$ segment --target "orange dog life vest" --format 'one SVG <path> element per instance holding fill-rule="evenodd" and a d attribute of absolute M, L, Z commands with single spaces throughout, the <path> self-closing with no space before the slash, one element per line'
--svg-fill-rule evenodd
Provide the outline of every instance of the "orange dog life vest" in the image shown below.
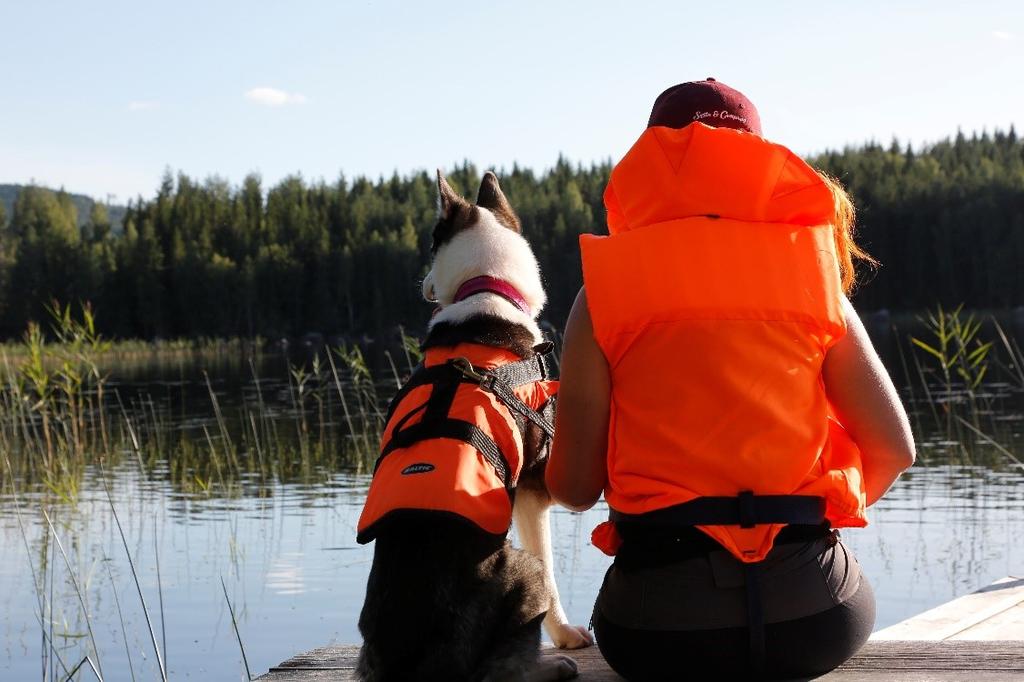
<path fill-rule="evenodd" d="M 468 520 L 486 532 L 498 535 L 506 534 L 511 524 L 512 494 L 523 466 L 524 436 L 527 420 L 536 422 L 551 435 L 550 414 L 558 382 L 546 379 L 548 373 L 541 354 L 524 360 L 510 352 L 484 345 L 464 343 L 452 348 L 427 349 L 423 363 L 392 401 L 376 468 L 358 526 L 357 542 L 364 544 L 374 539 L 382 522 L 406 512 L 450 514 Z"/>
<path fill-rule="evenodd" d="M 681 129 L 649 127 L 612 172 L 605 194 L 610 237 L 581 236 L 584 280 L 595 337 L 609 364 L 612 388 L 605 497 L 612 511 L 636 516 L 709 496 L 812 496 L 824 499 L 824 515 L 833 527 L 866 525 L 860 451 L 831 415 L 820 372 L 826 351 L 847 331 L 841 310 L 841 288 L 831 220 L 834 212 L 833 195 L 813 169 L 785 148 L 751 134 L 695 123 Z M 783 523 L 748 526 L 697 525 L 745 563 L 764 559 Z M 594 535 L 595 543 L 613 553 L 606 523 Z"/>

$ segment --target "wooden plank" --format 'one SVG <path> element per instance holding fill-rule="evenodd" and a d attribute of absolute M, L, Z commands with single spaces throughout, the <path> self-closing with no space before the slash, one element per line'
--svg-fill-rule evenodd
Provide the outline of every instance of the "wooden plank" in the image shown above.
<path fill-rule="evenodd" d="M 955 640 L 1024 640 L 1024 601 L 1015 606 L 994 615 L 956 634 L 948 639 Z"/>
<path fill-rule="evenodd" d="M 1024 608 L 1024 578 L 1016 576 L 1007 576 L 977 591 L 946 603 L 906 620 L 873 633 L 871 640 L 941 640 L 954 639 L 958 636 L 980 626 L 990 619 L 999 617 L 1007 611 Z M 1024 639 L 1024 630 L 1018 629 L 1009 633 L 992 633 L 1000 639 Z M 986 627 L 976 632 L 990 632 Z M 981 635 L 976 635 L 975 639 L 981 639 Z"/>
<path fill-rule="evenodd" d="M 893 641 L 870 641 L 839 670 L 925 670 L 1018 671 L 1024 674 L 1024 642 L 1018 641 L 918 641 L 897 640 Z"/>
<path fill-rule="evenodd" d="M 954 671 L 901 671 L 897 673 L 890 671 L 877 670 L 869 671 L 847 670 L 841 668 L 824 676 L 812 679 L 823 680 L 829 682 L 965 682 L 968 678 L 968 673 L 962 670 Z M 969 674 L 969 682 L 1019 682 L 1021 673 L 1013 672 L 981 671 Z"/>
<path fill-rule="evenodd" d="M 277 670 L 286 671 L 292 669 L 308 669 L 312 668 L 336 670 L 354 670 L 359 652 L 359 647 L 351 645 L 323 647 L 299 654 L 271 669 L 271 673 Z"/>
<path fill-rule="evenodd" d="M 938 642 L 905 641 L 871 641 L 847 663 L 820 679 L 836 682 L 873 682 L 883 680 L 904 680 L 911 682 L 930 680 L 963 680 L 968 677 L 974 682 L 986 682 L 1000 680 L 1024 679 L 1024 641 L 950 641 Z M 275 667 L 258 679 L 267 682 L 298 682 L 328 680 L 353 680 L 358 646 L 341 646 L 316 649 L 297 656 Z M 595 646 L 582 650 L 563 652 L 546 648 L 542 655 L 565 654 L 573 657 L 579 665 L 581 682 L 622 682 L 622 678 L 609 669 Z"/>

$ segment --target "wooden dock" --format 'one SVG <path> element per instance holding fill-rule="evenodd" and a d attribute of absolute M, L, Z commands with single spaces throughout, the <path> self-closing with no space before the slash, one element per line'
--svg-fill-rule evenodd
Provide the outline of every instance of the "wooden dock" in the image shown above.
<path fill-rule="evenodd" d="M 951 601 L 911 618 L 873 633 L 871 640 L 957 641 L 1024 640 L 1024 577 L 1007 576 L 977 591 Z"/>
<path fill-rule="evenodd" d="M 818 679 L 834 682 L 949 681 L 993 682 L 997 680 L 1024 680 L 1024 577 L 1009 576 L 977 591 L 875 633 L 862 650 L 840 668 Z M 267 682 L 307 682 L 333 680 L 353 680 L 359 646 L 348 645 L 318 648 L 285 661 L 257 679 Z M 596 647 L 559 653 L 573 657 L 578 663 L 581 682 L 621 682 L 622 678 L 610 670 Z M 555 653 L 555 649 L 544 649 L 544 655 Z"/>

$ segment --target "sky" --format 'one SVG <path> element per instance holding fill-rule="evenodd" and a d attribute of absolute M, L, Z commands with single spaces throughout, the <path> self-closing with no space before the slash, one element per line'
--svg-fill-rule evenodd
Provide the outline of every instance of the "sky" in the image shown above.
<path fill-rule="evenodd" d="M 153 196 L 166 169 L 202 179 L 215 174 L 237 185 L 250 172 L 260 173 L 266 187 L 296 172 L 309 180 L 399 174 L 450 166 L 467 158 L 481 168 L 550 168 L 561 155 L 581 163 L 620 158 L 644 128 L 654 97 L 670 84 L 712 76 L 744 92 L 758 107 L 765 136 L 804 155 L 873 140 L 887 144 L 894 137 L 917 146 L 963 132 L 1015 128 L 1024 132 L 1024 2 L 874 2 L 760 2 L 740 0 L 729 2 L 503 2 L 193 1 L 157 2 L 5 0 L 0 8 L 0 183 L 39 183 L 118 202 Z"/>

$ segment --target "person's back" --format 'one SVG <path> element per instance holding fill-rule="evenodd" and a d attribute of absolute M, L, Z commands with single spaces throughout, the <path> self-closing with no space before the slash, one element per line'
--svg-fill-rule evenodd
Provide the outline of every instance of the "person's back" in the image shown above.
<path fill-rule="evenodd" d="M 599 596 L 594 619 L 599 646 L 614 668 L 633 680 L 686 672 L 805 675 L 833 668 L 864 642 L 874 621 L 874 600 L 869 586 L 831 528 L 864 525 L 868 497 L 859 450 L 829 413 L 833 391 L 821 379 L 831 348 L 843 343 L 849 307 L 842 294 L 841 268 L 849 269 L 848 225 L 838 226 L 837 189 L 786 149 L 761 139 L 752 104 L 719 83 L 704 82 L 672 88 L 656 102 L 651 125 L 613 172 L 606 194 L 610 238 L 583 237 L 584 286 L 567 327 L 556 441 L 547 479 L 555 498 L 571 507 L 588 507 L 603 487 L 614 520 L 595 531 L 595 544 L 617 557 Z M 695 120 L 727 121 L 733 129 L 659 123 L 693 107 Z M 701 116 L 702 97 L 726 95 L 711 116 Z"/>

